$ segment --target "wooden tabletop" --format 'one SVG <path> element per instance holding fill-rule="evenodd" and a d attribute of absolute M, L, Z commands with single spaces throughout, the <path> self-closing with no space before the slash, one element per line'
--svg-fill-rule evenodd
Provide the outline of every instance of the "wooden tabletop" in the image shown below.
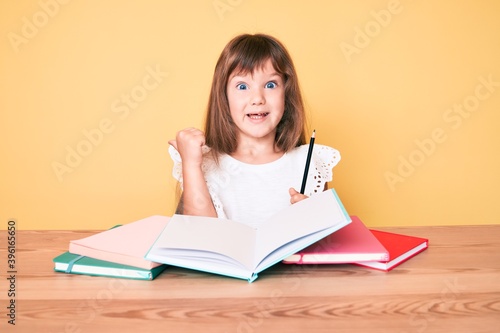
<path fill-rule="evenodd" d="M 219 333 L 296 332 L 394 332 L 402 333 L 461 332 L 500 332 L 500 225 L 482 226 L 383 228 L 378 229 L 429 238 L 430 248 L 388 273 L 351 265 L 327 265 L 305 266 L 278 264 L 261 273 L 256 281 L 251 283 L 241 280 L 178 268 L 169 267 L 153 281 L 141 281 L 54 273 L 52 258 L 67 250 L 69 241 L 91 235 L 96 231 L 17 231 L 16 244 L 15 326 L 9 324 L 9 277 L 7 263 L 6 231 L 0 232 L 2 271 L 8 278 L 2 278 L 0 290 L 0 332 L 92 333 L 103 332 L 215 332 Z"/>

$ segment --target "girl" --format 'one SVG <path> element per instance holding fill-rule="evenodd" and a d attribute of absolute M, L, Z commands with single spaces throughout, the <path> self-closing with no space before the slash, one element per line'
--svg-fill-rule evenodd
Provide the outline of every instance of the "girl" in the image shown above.
<path fill-rule="evenodd" d="M 225 218 L 256 226 L 280 210 L 326 188 L 327 184 L 332 178 L 332 169 L 340 159 L 339 152 L 327 146 L 315 145 L 305 195 L 296 192 L 302 180 L 308 148 L 305 132 L 305 112 L 294 65 L 285 47 L 275 38 L 262 34 L 243 34 L 232 39 L 223 50 L 216 65 L 209 100 L 204 132 L 194 128 L 188 128 L 178 132 L 175 140 L 171 140 L 169 151 L 174 163 L 173 175 L 180 183 L 183 190 L 177 213 Z"/>

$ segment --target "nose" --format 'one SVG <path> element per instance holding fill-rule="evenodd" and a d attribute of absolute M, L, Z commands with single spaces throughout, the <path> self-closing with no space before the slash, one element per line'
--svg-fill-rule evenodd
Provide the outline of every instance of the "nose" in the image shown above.
<path fill-rule="evenodd" d="M 253 94 L 251 98 L 251 105 L 261 105 L 265 104 L 265 98 L 262 89 L 256 89 Z"/>

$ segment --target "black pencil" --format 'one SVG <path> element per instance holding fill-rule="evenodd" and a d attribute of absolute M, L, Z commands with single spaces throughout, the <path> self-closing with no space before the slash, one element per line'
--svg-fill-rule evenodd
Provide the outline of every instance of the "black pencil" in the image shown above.
<path fill-rule="evenodd" d="M 308 154 L 307 156 L 305 168 L 300 193 L 304 195 L 307 179 L 308 173 L 312 155 L 314 145 L 315 137 L 315 131 L 314 129 L 310 140 Z"/>

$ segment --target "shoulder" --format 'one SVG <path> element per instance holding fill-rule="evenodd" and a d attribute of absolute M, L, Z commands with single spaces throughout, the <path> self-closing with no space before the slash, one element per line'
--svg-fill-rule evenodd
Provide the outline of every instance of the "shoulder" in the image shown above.
<path fill-rule="evenodd" d="M 337 165 L 341 158 L 340 152 L 334 148 L 324 145 L 318 144 L 314 144 L 312 158 L 316 163 L 322 164 L 326 167 L 330 169 Z M 307 156 L 309 148 L 309 144 L 305 144 L 300 146 L 293 149 L 288 153 L 292 158 L 297 159 L 303 163 Z"/>
<path fill-rule="evenodd" d="M 325 164 L 325 167 L 332 168 L 338 164 L 341 158 L 340 152 L 337 150 L 331 147 L 323 145 L 315 145 L 313 152 L 314 156 L 318 159 Z"/>
<path fill-rule="evenodd" d="M 333 169 L 341 159 L 339 151 L 331 147 L 319 144 L 315 144 L 313 150 L 308 178 L 314 181 L 307 182 L 305 193 L 306 195 L 311 196 L 319 192 L 322 192 L 326 183 L 332 181 L 333 177 Z M 309 145 L 302 145 L 304 146 L 297 147 L 292 154 L 296 155 L 295 163 L 299 164 L 303 168 L 306 160 L 309 148 Z"/>
<path fill-rule="evenodd" d="M 181 158 L 179 153 L 175 148 L 174 146 L 170 145 L 168 151 L 170 156 L 173 161 L 177 163 L 181 163 Z"/>

